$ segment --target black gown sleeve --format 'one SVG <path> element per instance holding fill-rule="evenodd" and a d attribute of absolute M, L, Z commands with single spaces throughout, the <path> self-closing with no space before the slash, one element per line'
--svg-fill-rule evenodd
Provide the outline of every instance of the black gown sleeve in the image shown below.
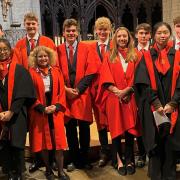
<path fill-rule="evenodd" d="M 25 98 L 20 98 L 22 99 L 18 99 L 14 101 L 13 102 L 11 105 L 11 106 L 10 110 L 16 114 L 18 114 L 19 113 L 21 109 L 24 104 L 25 100 Z"/>
<path fill-rule="evenodd" d="M 180 75 L 177 80 L 176 88 L 174 94 L 172 98 L 171 103 L 174 103 L 178 105 L 180 102 Z"/>
<path fill-rule="evenodd" d="M 96 74 L 90 74 L 92 75 L 88 75 L 81 79 L 77 86 L 78 91 L 79 89 L 79 94 L 83 94 L 84 92 L 89 86 L 92 82 L 93 79 L 95 78 Z"/>
<path fill-rule="evenodd" d="M 151 87 L 151 85 L 148 72 L 146 67 L 144 57 L 143 57 L 138 66 L 135 73 L 134 88 L 133 88 L 135 91 L 135 95 L 138 101 L 139 98 L 146 98 L 150 104 L 157 107 L 161 106 L 158 96 L 158 95 L 157 91 L 153 90 Z"/>
<path fill-rule="evenodd" d="M 33 108 L 40 113 L 44 113 L 45 112 L 45 108 L 42 104 L 39 104 Z"/>

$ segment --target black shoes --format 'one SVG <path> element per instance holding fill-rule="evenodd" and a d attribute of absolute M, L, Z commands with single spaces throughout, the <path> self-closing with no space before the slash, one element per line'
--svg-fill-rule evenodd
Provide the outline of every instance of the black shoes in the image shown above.
<path fill-rule="evenodd" d="M 146 164 L 146 154 L 142 156 L 139 156 L 137 162 L 136 161 L 136 166 L 139 168 L 143 168 Z"/>
<path fill-rule="evenodd" d="M 70 177 L 63 171 L 60 173 L 58 173 L 58 179 L 61 180 L 70 180 Z"/>
<path fill-rule="evenodd" d="M 13 173 L 8 173 L 8 180 L 23 180 L 22 175 L 20 175 Z"/>
<path fill-rule="evenodd" d="M 75 163 L 71 163 L 67 165 L 67 172 L 71 172 L 75 170 L 76 168 L 74 164 Z"/>
<path fill-rule="evenodd" d="M 135 167 L 134 163 L 131 163 L 126 166 L 126 170 L 128 175 L 133 175 L 135 172 Z"/>
<path fill-rule="evenodd" d="M 36 161 L 32 163 L 29 167 L 29 173 L 32 173 L 36 171 L 41 167 L 42 167 L 42 164 L 39 162 Z"/>
<path fill-rule="evenodd" d="M 135 172 L 135 167 L 134 163 L 129 163 L 127 166 L 123 165 L 122 167 L 118 167 L 117 170 L 119 174 L 123 176 L 128 175 L 133 175 Z"/>
<path fill-rule="evenodd" d="M 122 167 L 118 167 L 117 169 L 118 173 L 122 176 L 125 176 L 127 174 L 126 167 L 123 165 Z"/>
<path fill-rule="evenodd" d="M 100 167 L 104 167 L 107 163 L 109 159 L 107 155 L 102 153 L 100 155 L 100 159 L 98 163 L 99 168 Z"/>
<path fill-rule="evenodd" d="M 46 170 L 45 175 L 47 180 L 54 180 L 55 178 L 54 174 L 51 170 L 51 172 L 47 172 Z"/>
<path fill-rule="evenodd" d="M 71 163 L 67 165 L 67 172 L 71 172 L 75 170 L 76 169 L 82 169 L 91 170 L 93 167 L 91 163 L 79 163 L 73 164 L 75 163 Z"/>

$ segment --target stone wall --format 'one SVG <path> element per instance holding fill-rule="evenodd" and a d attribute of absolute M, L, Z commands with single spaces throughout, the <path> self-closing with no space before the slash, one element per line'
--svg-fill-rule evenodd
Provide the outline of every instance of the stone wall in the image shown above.
<path fill-rule="evenodd" d="M 4 30 L 8 30 L 10 29 L 10 25 L 14 22 L 22 23 L 21 24 L 21 28 L 24 28 L 23 24 L 23 20 L 24 14 L 30 11 L 32 11 L 36 13 L 40 20 L 40 5 L 39 0 L 11 0 L 12 4 L 13 4 L 8 11 L 7 23 L 3 21 L 2 13 L 1 2 L 0 3 L 0 24 L 2 24 Z"/>
<path fill-rule="evenodd" d="M 172 27 L 173 29 L 173 19 L 178 16 L 180 16 L 180 0 L 163 0 L 163 21 L 164 21 L 170 24 Z"/>

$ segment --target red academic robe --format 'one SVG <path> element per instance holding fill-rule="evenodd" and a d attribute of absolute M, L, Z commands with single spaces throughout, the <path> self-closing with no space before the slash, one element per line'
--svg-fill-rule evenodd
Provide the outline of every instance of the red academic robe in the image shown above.
<path fill-rule="evenodd" d="M 107 119 L 104 113 L 103 114 L 99 106 L 97 105 L 95 100 L 97 95 L 97 91 L 99 83 L 99 72 L 98 70 L 98 74 L 97 76 L 93 81 L 92 85 L 90 89 L 92 98 L 92 104 L 95 118 L 98 130 L 100 130 L 106 127 L 107 121 Z M 103 57 L 101 57 L 98 51 L 97 47 L 97 43 L 96 41 L 89 44 L 89 45 L 94 54 L 102 66 L 102 63 Z M 109 49 L 113 48 L 112 47 L 112 41 L 110 41 L 109 46 L 110 46 Z"/>
<path fill-rule="evenodd" d="M 37 99 L 36 103 L 32 106 L 29 112 L 30 124 L 29 123 L 30 144 L 33 152 L 37 152 L 45 149 L 50 150 L 53 148 L 52 142 L 51 141 L 51 137 L 48 120 L 48 116 L 46 114 L 42 114 L 38 112 L 34 109 L 35 106 L 39 104 L 46 106 L 45 95 L 45 89 L 43 81 L 41 76 L 36 70 L 36 69 L 31 68 L 30 71 L 36 91 L 37 95 Z M 66 104 L 65 103 L 65 94 L 63 77 L 59 70 L 55 68 L 51 68 L 52 82 L 52 90 L 53 88 L 52 97 L 52 103 L 50 104 L 54 104 L 59 103 L 61 106 L 61 108 L 65 108 Z M 55 148 L 56 150 L 65 149 L 67 148 L 66 138 L 65 134 L 64 125 L 64 113 L 61 111 L 59 111 L 54 113 L 53 114 L 54 131 L 55 143 Z"/>
<path fill-rule="evenodd" d="M 108 122 L 108 125 L 112 139 L 118 136 L 123 134 L 126 130 L 127 131 L 132 134 L 138 136 L 140 135 L 139 126 L 140 128 L 139 123 L 137 120 L 137 108 L 134 96 L 133 93 L 129 102 L 130 103 L 120 103 L 118 97 L 109 91 L 104 89 L 103 85 L 106 83 L 111 83 L 115 85 L 118 89 L 123 89 L 127 87 L 131 87 L 133 84 L 134 77 L 134 73 L 136 65 L 134 62 L 129 62 L 128 65 L 126 73 L 124 73 L 122 65 L 120 60 L 118 56 L 116 58 L 117 61 L 113 63 L 110 62 L 109 59 L 110 54 L 108 53 L 105 57 L 103 63 L 100 73 L 100 81 L 99 85 L 97 98 L 97 102 L 100 106 L 101 110 L 106 114 Z"/>
<path fill-rule="evenodd" d="M 88 75 L 94 74 L 98 72 L 100 62 L 97 61 L 93 54 L 89 49 L 88 45 L 84 43 L 80 42 L 78 43 L 77 52 L 77 53 L 76 74 L 74 88 L 75 88 L 82 78 L 83 78 Z M 67 104 L 66 117 L 70 118 L 74 118 L 80 120 L 88 121 L 89 122 L 93 122 L 92 109 L 92 105 L 90 92 L 90 88 L 88 87 L 85 92 L 76 98 L 72 100 L 67 99 Z M 59 65 L 62 71 L 67 88 L 68 87 L 70 87 L 69 73 L 68 70 L 68 63 L 66 49 L 65 44 L 63 44 L 59 46 L 58 45 L 57 49 L 59 60 Z"/>
<path fill-rule="evenodd" d="M 23 65 L 27 70 L 28 68 L 28 55 L 27 42 L 27 38 L 25 37 L 21 39 L 16 43 L 15 48 L 14 50 L 17 57 L 17 63 Z M 37 46 L 45 46 L 50 48 L 56 51 L 56 47 L 53 41 L 49 38 L 45 36 L 40 36 L 38 42 Z M 58 65 L 58 59 L 57 61 L 57 67 Z"/>

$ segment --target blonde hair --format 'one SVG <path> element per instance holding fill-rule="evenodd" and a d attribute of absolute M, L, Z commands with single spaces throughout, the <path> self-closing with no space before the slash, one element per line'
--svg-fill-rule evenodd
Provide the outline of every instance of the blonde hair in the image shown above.
<path fill-rule="evenodd" d="M 109 29 L 110 31 L 112 28 L 112 27 L 110 19 L 106 17 L 102 17 L 98 18 L 95 22 L 94 30 L 95 28 L 95 30 L 100 27 L 103 27 L 104 29 L 104 27 Z"/>
<path fill-rule="evenodd" d="M 24 22 L 27 20 L 32 20 L 38 22 L 38 18 L 36 14 L 34 12 L 30 12 L 24 15 Z"/>
<path fill-rule="evenodd" d="M 117 54 L 118 54 L 117 36 L 117 33 L 122 30 L 125 30 L 127 32 L 128 36 L 127 51 L 127 55 L 126 62 L 133 61 L 137 61 L 138 57 L 138 56 L 135 50 L 134 45 L 134 41 L 132 36 L 128 29 L 124 27 L 119 27 L 115 32 L 115 33 L 112 40 L 113 47 L 110 52 L 110 60 L 111 62 L 115 62 Z"/>
<path fill-rule="evenodd" d="M 40 51 L 45 51 L 48 55 L 50 61 L 49 65 L 52 66 L 56 64 L 56 55 L 55 51 L 47 47 L 43 46 L 38 46 L 30 53 L 29 58 L 29 67 L 35 67 L 39 66 L 37 64 L 37 56 Z"/>

